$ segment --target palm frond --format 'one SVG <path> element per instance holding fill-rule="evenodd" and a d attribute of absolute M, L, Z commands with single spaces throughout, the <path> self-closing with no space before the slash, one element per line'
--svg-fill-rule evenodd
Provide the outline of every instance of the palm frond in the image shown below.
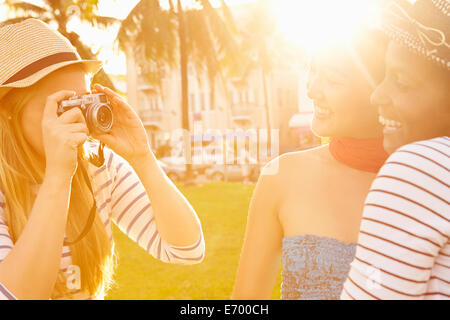
<path fill-rule="evenodd" d="M 148 68 L 148 64 L 167 65 L 171 68 L 178 66 L 179 48 L 178 17 L 176 13 L 175 1 L 169 0 L 170 10 L 164 10 L 161 6 L 159 0 L 141 0 L 130 12 L 128 16 L 123 20 L 116 41 L 120 49 L 127 51 L 130 46 L 134 48 L 137 64 L 149 72 L 148 78 L 153 79 L 158 76 L 158 68 Z M 238 32 L 231 13 L 223 0 L 222 7 L 217 9 L 212 6 L 209 0 L 197 0 L 200 5 L 200 9 L 185 9 L 185 32 L 187 39 L 186 43 L 189 59 L 200 73 L 206 71 L 210 79 L 214 79 L 226 69 L 234 70 L 239 69 L 243 64 L 236 37 Z"/>
<path fill-rule="evenodd" d="M 277 31 L 274 18 L 270 7 L 266 1 L 256 3 L 246 18 L 246 22 L 243 28 L 242 37 L 242 41 L 240 47 L 241 52 L 246 59 L 244 71 L 242 75 L 244 78 L 250 74 L 252 70 L 258 69 L 262 69 L 266 74 L 270 74 L 273 69 L 278 65 L 283 62 L 283 58 L 286 46 L 281 40 Z"/>
<path fill-rule="evenodd" d="M 44 0 L 45 3 L 51 8 L 55 9 L 61 6 L 61 0 Z"/>
<path fill-rule="evenodd" d="M 28 2 L 23 1 L 11 0 L 5 0 L 5 4 L 11 9 L 14 11 L 20 11 L 29 15 L 31 13 L 37 16 L 39 16 L 43 15 L 49 11 L 45 8 Z"/>
<path fill-rule="evenodd" d="M 209 0 L 200 0 L 203 7 L 205 17 L 207 20 L 207 27 L 216 45 L 216 54 L 220 57 L 218 58 L 221 62 L 221 68 L 225 67 L 231 69 L 238 69 L 242 67 L 243 61 L 239 46 L 237 42 L 239 35 L 232 16 L 230 12 L 228 17 L 224 18 L 220 15 L 218 9 L 213 8 Z"/>
<path fill-rule="evenodd" d="M 137 63 L 141 65 L 143 68 L 148 70 L 147 63 L 161 64 L 161 61 L 173 67 L 176 63 L 177 40 L 176 35 L 176 25 L 173 13 L 161 8 L 159 1 L 155 0 L 143 0 L 135 6 L 126 19 L 124 19 L 118 33 L 117 39 L 119 46 L 125 51 L 128 47 L 133 46 L 140 53 L 136 55 Z"/>
<path fill-rule="evenodd" d="M 74 0 L 71 4 L 70 1 L 66 4 L 67 7 L 71 5 L 75 5 L 79 7 L 81 16 L 80 18 L 83 20 L 89 21 L 95 18 L 97 14 L 98 4 L 98 0 L 87 0 L 89 1 L 83 0 Z"/>
<path fill-rule="evenodd" d="M 173 0 L 168 0 L 169 4 L 170 10 L 174 15 L 175 13 L 175 6 L 173 2 Z"/>
<path fill-rule="evenodd" d="M 186 12 L 187 44 L 189 55 L 195 64 L 196 67 L 199 71 L 207 68 L 208 72 L 212 74 L 217 74 L 219 67 L 219 63 L 217 56 L 216 44 L 212 36 L 204 13 L 200 10 L 190 10 Z"/>
<path fill-rule="evenodd" d="M 142 0 L 137 3 L 135 7 L 131 10 L 127 16 L 121 23 L 116 40 L 120 48 L 124 48 L 132 42 L 134 41 L 136 35 L 140 28 L 140 23 L 143 17 L 142 12 L 145 12 L 148 5 L 148 0 Z"/>
<path fill-rule="evenodd" d="M 225 0 L 220 0 L 221 2 L 221 9 L 223 12 L 224 19 L 227 24 L 231 29 L 232 32 L 236 34 L 237 33 L 239 32 L 235 22 L 235 20 L 231 11 L 229 7 L 226 3 Z"/>
<path fill-rule="evenodd" d="M 93 25 L 97 27 L 107 28 L 108 27 L 112 26 L 121 22 L 121 20 L 113 17 L 103 16 L 97 16 L 97 15 L 92 17 L 88 20 L 87 21 Z"/>

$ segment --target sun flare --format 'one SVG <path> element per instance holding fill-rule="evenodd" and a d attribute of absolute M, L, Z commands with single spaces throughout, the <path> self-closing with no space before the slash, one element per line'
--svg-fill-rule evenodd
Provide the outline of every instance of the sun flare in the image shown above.
<path fill-rule="evenodd" d="M 376 22 L 378 12 L 377 7 L 378 0 L 298 0 L 294 1 L 288 0 L 278 0 L 274 2 L 274 8 L 280 30 L 286 37 L 290 41 L 308 50 L 314 50 L 335 42 L 345 41 L 347 39 L 364 24 L 368 22 Z"/>

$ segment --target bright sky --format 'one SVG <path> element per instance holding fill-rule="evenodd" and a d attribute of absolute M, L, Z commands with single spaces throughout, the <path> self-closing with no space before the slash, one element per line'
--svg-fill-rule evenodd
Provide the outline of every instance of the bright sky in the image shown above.
<path fill-rule="evenodd" d="M 117 35 L 118 27 L 108 30 L 93 29 L 87 25 L 81 24 L 74 19 L 68 26 L 69 30 L 73 30 L 80 34 L 82 40 L 91 47 L 94 52 L 98 52 L 98 58 L 104 62 L 104 68 L 107 73 L 114 74 L 126 74 L 126 60 L 125 55 L 121 52 L 115 52 L 113 49 L 114 45 L 113 43 Z M 120 19 L 124 19 L 135 5 L 140 1 L 138 0 L 99 0 L 99 14 L 101 15 L 114 17 Z M 7 17 L 7 8 L 3 5 L 5 0 L 0 0 L 0 21 Z M 253 0 L 226 0 L 228 5 L 240 4 L 255 1 Z M 25 0 L 28 2 L 38 5 L 43 5 L 43 0 Z M 192 4 L 192 0 L 181 0 L 184 5 Z M 220 4 L 220 0 L 211 0 L 212 4 L 216 6 Z M 163 7 L 165 1 L 163 0 Z"/>
<path fill-rule="evenodd" d="M 289 40 L 307 49 L 314 50 L 321 46 L 334 42 L 341 41 L 347 38 L 365 22 L 369 22 L 376 23 L 378 12 L 377 3 L 383 0 L 298 0 L 294 1 L 290 0 L 275 0 L 274 14 L 278 15 L 278 22 L 280 31 L 286 35 Z"/>
<path fill-rule="evenodd" d="M 293 42 L 308 49 L 314 49 L 331 41 L 341 40 L 346 37 L 365 20 L 373 18 L 376 12 L 374 4 L 379 0 L 274 0 L 273 13 L 277 16 L 280 30 Z M 114 74 L 126 74 L 126 59 L 124 54 L 113 50 L 118 27 L 111 30 L 104 30 L 94 29 L 73 19 L 67 27 L 80 34 L 83 41 L 99 54 L 98 58 L 105 62 L 104 68 L 107 73 Z M 124 19 L 139 0 L 99 0 L 99 14 Z M 254 0 L 225 0 L 229 6 L 256 1 Z M 6 17 L 6 6 L 0 6 L 0 21 Z M 27 0 L 35 4 L 42 4 L 42 0 Z M 181 0 L 186 5 L 192 4 L 192 0 Z M 215 5 L 220 5 L 220 0 L 210 0 Z M 0 0 L 1 5 L 5 0 Z"/>

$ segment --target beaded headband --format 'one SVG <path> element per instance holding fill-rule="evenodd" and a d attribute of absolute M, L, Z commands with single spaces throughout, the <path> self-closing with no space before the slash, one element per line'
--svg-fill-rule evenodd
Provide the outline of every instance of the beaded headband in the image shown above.
<path fill-rule="evenodd" d="M 408 8 L 403 7 L 394 1 L 390 1 L 388 6 L 384 10 L 382 25 L 383 29 L 390 38 L 406 46 L 415 53 L 420 55 L 446 69 L 450 71 L 450 0 L 420 0 Z"/>

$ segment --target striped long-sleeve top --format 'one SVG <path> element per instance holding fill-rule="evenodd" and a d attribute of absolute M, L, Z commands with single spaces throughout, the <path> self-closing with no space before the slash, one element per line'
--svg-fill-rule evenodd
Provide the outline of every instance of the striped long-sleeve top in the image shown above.
<path fill-rule="evenodd" d="M 97 211 L 105 227 L 113 248 L 114 244 L 111 227 L 111 222 L 115 223 L 121 231 L 154 257 L 166 263 L 193 264 L 201 262 L 204 258 L 205 246 L 203 235 L 194 243 L 188 246 L 174 246 L 162 239 L 158 232 L 151 205 L 145 189 L 132 167 L 122 158 L 105 147 L 105 164 L 99 168 L 89 164 L 88 172 L 90 177 L 97 206 Z M 4 211 L 6 200 L 0 191 L 0 263 L 8 254 L 12 250 L 14 245 L 10 237 Z M 69 275 L 72 271 L 70 267 L 72 263 L 70 248 L 64 245 L 61 256 L 61 270 Z M 75 292 L 72 298 L 77 299 L 103 299 L 103 294 L 96 297 L 90 297 L 86 292 Z M 0 299 L 10 299 L 14 297 L 8 289 L 0 284 Z"/>
<path fill-rule="evenodd" d="M 450 137 L 441 137 L 425 141 L 416 142 L 402 147 L 390 156 L 378 174 L 366 199 L 356 253 L 340 299 L 450 299 L 450 245 L 449 241 L 450 231 Z"/>
<path fill-rule="evenodd" d="M 0 283 L 0 300 L 17 300 L 15 296 L 4 286 Z"/>

